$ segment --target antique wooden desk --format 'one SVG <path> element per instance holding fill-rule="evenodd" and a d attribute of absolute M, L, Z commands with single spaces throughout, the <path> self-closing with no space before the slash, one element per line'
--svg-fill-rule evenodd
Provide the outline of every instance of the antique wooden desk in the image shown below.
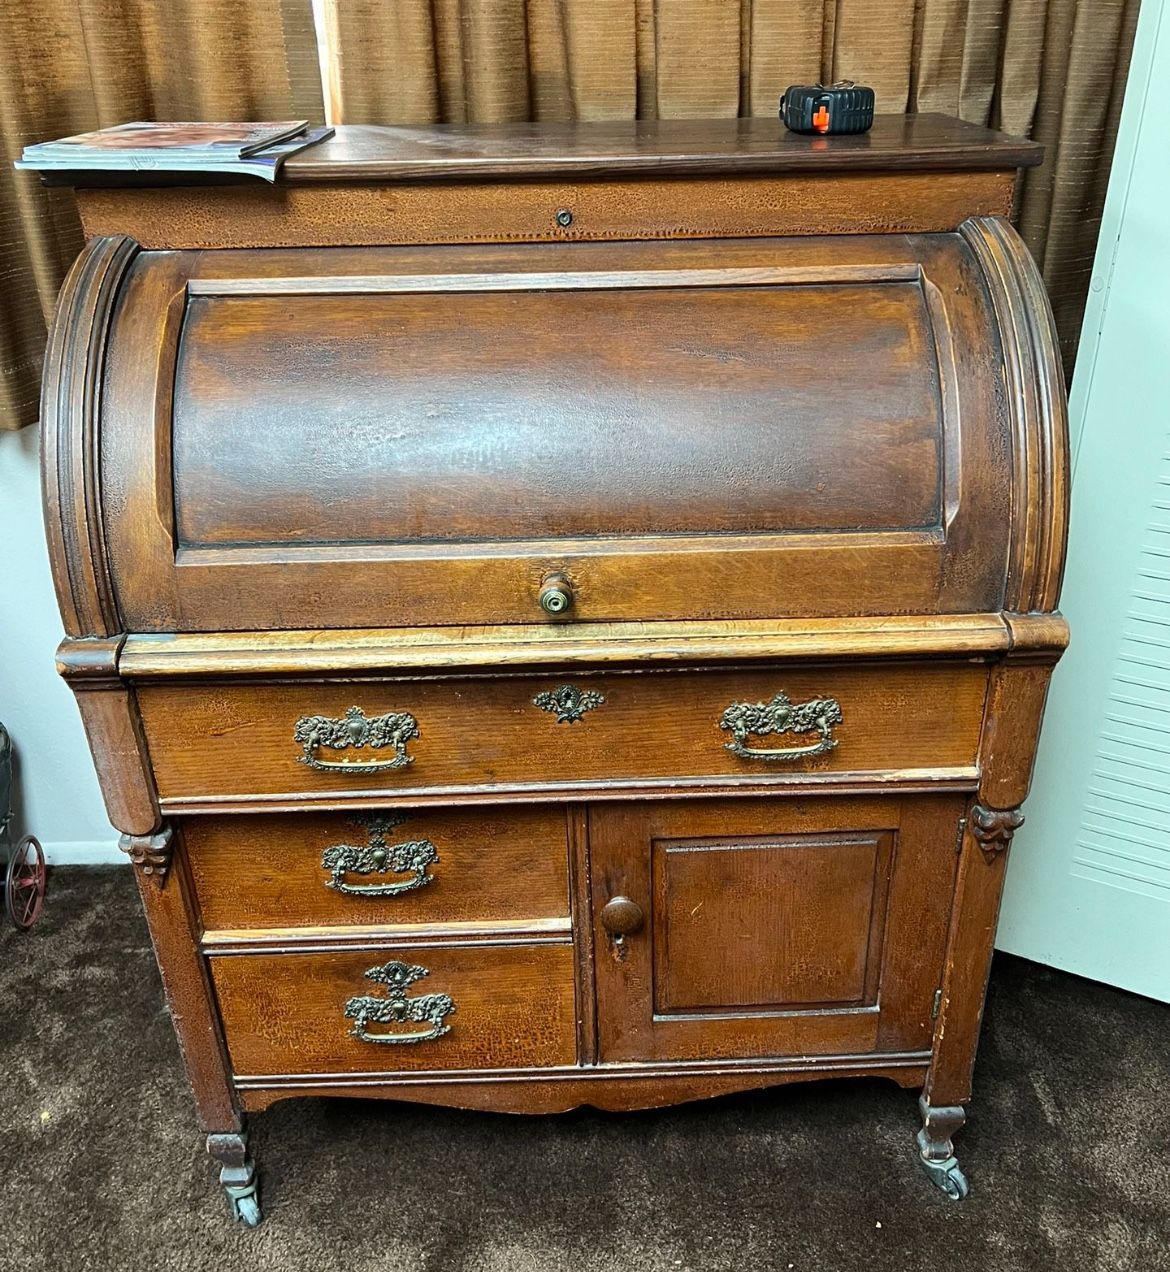
<path fill-rule="evenodd" d="M 951 1197 L 967 1192 L 950 1141 L 963 1123 L 1007 850 L 1027 791 L 1049 676 L 1067 637 L 1056 608 L 1066 536 L 1066 436 L 1062 385 L 1045 292 L 1007 217 L 1017 168 L 1039 160 L 1037 147 L 937 117 L 881 119 L 871 135 L 823 140 L 788 136 L 772 120 L 474 130 L 354 128 L 290 161 L 279 183 L 80 189 L 89 243 L 64 286 L 49 353 L 43 411 L 46 514 L 66 638 L 58 662 L 77 696 L 110 812 L 133 862 L 207 1144 L 240 1217 L 260 1217 L 243 1116 L 292 1095 L 367 1095 L 518 1112 L 642 1108 L 822 1075 L 878 1075 L 923 1092 L 916 1156 Z"/>

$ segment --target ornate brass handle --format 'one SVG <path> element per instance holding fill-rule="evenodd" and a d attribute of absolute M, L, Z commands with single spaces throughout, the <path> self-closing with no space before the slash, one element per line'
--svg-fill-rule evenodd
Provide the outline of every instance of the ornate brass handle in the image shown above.
<path fill-rule="evenodd" d="M 780 692 L 768 703 L 733 703 L 722 713 L 719 728 L 732 733 L 732 740 L 725 747 L 741 758 L 771 761 L 787 761 L 829 752 L 839 744 L 832 734 L 833 727 L 843 722 L 841 707 L 834 698 L 818 698 L 794 706 L 786 694 Z M 817 741 L 806 745 L 773 749 L 757 749 L 745 745 L 749 736 L 761 737 L 788 734 L 803 735 L 815 732 L 818 736 Z"/>
<path fill-rule="evenodd" d="M 430 973 L 426 968 L 397 961 L 392 961 L 366 970 L 366 977 L 387 987 L 386 996 L 356 996 L 349 999 L 344 1006 L 344 1016 L 353 1021 L 352 1036 L 364 1042 L 393 1045 L 421 1043 L 441 1036 L 450 1031 L 451 1026 L 445 1023 L 446 1018 L 457 1010 L 453 1000 L 447 994 L 426 994 L 413 998 L 407 998 L 408 987 Z M 400 1024 L 427 1025 L 422 1032 L 393 1033 L 369 1032 L 369 1024 L 395 1025 Z"/>
<path fill-rule="evenodd" d="M 400 816 L 385 816 L 364 820 L 369 832 L 369 844 L 363 847 L 349 844 L 339 844 L 328 847 L 322 856 L 321 866 L 332 873 L 324 885 L 347 895 L 371 897 L 389 897 L 426 886 L 434 880 L 427 872 L 428 867 L 439 860 L 437 849 L 431 841 L 425 839 L 388 845 L 386 839 L 388 832 L 407 819 Z M 411 878 L 366 884 L 355 884 L 345 881 L 347 873 L 366 876 L 388 872 L 411 874 Z"/>
<path fill-rule="evenodd" d="M 413 757 L 406 753 L 406 744 L 420 736 L 416 719 L 408 713 L 390 713 L 368 718 L 359 707 L 348 708 L 343 718 L 308 716 L 299 719 L 294 729 L 294 740 L 303 746 L 303 755 L 298 757 L 298 761 L 318 770 L 363 773 L 399 768 L 413 762 Z M 320 759 L 316 753 L 321 747 L 339 751 L 354 748 L 379 749 L 390 746 L 394 752 L 391 759 L 329 761 Z"/>

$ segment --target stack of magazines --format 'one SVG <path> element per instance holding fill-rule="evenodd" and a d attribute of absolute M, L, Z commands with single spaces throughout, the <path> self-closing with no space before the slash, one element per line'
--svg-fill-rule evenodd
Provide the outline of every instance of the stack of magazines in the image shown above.
<path fill-rule="evenodd" d="M 285 158 L 334 134 L 331 127 L 310 127 L 308 120 L 255 123 L 135 122 L 26 147 L 15 167 L 46 172 L 56 171 L 167 172 L 253 174 L 273 181 Z"/>

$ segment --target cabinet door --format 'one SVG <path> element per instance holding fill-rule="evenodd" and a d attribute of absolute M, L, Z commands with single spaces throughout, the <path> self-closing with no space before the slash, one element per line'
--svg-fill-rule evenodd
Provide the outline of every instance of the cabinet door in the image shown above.
<path fill-rule="evenodd" d="M 793 800 L 699 800 L 591 808 L 590 841 L 600 1056 L 604 1062 L 921 1052 L 931 1048 L 933 999 L 940 980 L 955 871 L 962 797 L 951 795 Z"/>

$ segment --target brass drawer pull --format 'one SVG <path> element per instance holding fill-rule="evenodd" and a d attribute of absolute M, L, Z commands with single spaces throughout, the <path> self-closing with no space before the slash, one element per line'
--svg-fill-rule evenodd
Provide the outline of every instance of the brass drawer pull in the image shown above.
<path fill-rule="evenodd" d="M 352 1036 L 364 1042 L 395 1045 L 419 1043 L 431 1040 L 449 1032 L 451 1027 L 444 1020 L 457 1010 L 454 1002 L 448 994 L 427 994 L 412 998 L 407 997 L 408 987 L 429 974 L 429 969 L 396 961 L 391 961 L 367 970 L 364 976 L 387 987 L 386 996 L 356 996 L 349 999 L 344 1006 L 344 1016 L 353 1021 Z M 409 1033 L 369 1032 L 369 1024 L 393 1025 L 402 1024 L 428 1025 L 426 1031 Z"/>
<path fill-rule="evenodd" d="M 408 713 L 390 713 L 368 718 L 360 708 L 355 706 L 348 709 L 343 717 L 305 716 L 297 721 L 294 731 L 294 740 L 303 746 L 303 755 L 298 757 L 298 761 L 318 770 L 364 773 L 394 769 L 413 763 L 413 757 L 406 753 L 406 744 L 420 736 L 416 719 Z M 320 759 L 316 753 L 321 747 L 339 751 L 351 748 L 379 749 L 393 746 L 394 754 L 391 759 L 329 761 Z"/>
<path fill-rule="evenodd" d="M 835 698 L 818 698 L 794 706 L 786 694 L 780 692 L 768 703 L 734 703 L 725 710 L 720 720 L 719 728 L 732 733 L 732 740 L 725 747 L 740 758 L 770 761 L 786 761 L 823 754 L 839 744 L 832 734 L 833 727 L 843 722 L 841 707 Z M 757 749 L 746 746 L 748 736 L 763 737 L 786 734 L 807 734 L 818 733 L 818 741 L 807 745 L 774 749 Z"/>
<path fill-rule="evenodd" d="M 326 848 L 321 860 L 321 867 L 332 872 L 325 886 L 347 895 L 370 897 L 389 897 L 421 888 L 433 882 L 433 876 L 427 873 L 428 867 L 439 860 L 437 849 L 429 839 L 415 840 L 388 845 L 386 839 L 388 832 L 407 819 L 399 815 L 367 819 L 370 840 L 367 846 L 337 844 Z M 346 874 L 367 876 L 386 873 L 411 874 L 412 878 L 365 884 L 354 884 L 346 881 Z"/>

